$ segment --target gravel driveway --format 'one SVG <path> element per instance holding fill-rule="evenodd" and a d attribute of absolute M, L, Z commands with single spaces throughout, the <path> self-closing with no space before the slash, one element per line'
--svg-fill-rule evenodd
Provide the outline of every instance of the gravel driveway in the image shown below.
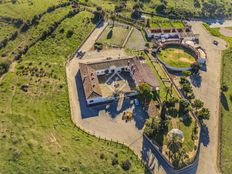
<path fill-rule="evenodd" d="M 220 172 L 218 172 L 217 161 L 218 139 L 219 103 L 220 105 L 220 78 L 221 56 L 221 50 L 226 49 L 226 41 L 214 37 L 209 34 L 207 30 L 203 27 L 201 22 L 191 22 L 192 27 L 194 32 L 200 34 L 200 45 L 206 50 L 207 54 L 207 66 L 206 71 L 201 71 L 201 81 L 199 86 L 193 88 L 195 94 L 197 99 L 198 98 L 205 102 L 205 107 L 209 108 L 211 115 L 210 119 L 206 122 L 207 128 L 203 129 L 201 138 L 202 138 L 201 146 L 200 151 L 199 165 L 197 170 L 197 174 L 216 174 Z M 217 40 L 219 42 L 218 46 L 213 45 L 213 40 Z"/>

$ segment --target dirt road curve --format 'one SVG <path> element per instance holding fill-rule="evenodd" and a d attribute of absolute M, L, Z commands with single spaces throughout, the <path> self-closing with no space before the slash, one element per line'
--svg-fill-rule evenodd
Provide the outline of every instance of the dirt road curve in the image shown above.
<path fill-rule="evenodd" d="M 205 106 L 209 108 L 211 115 L 210 120 L 206 122 L 208 129 L 203 129 L 203 133 L 201 137 L 202 139 L 200 151 L 199 166 L 198 164 L 197 174 L 218 174 L 219 172 L 217 165 L 217 160 L 218 138 L 218 127 L 219 111 L 219 107 L 220 99 L 219 101 L 220 87 L 220 78 L 221 56 L 221 50 L 226 49 L 226 42 L 218 38 L 212 37 L 207 31 L 201 24 L 201 22 L 191 22 L 194 33 L 200 34 L 200 45 L 206 50 L 207 54 L 207 67 L 206 71 L 201 72 L 201 78 L 202 76 L 200 87 L 194 87 L 194 92 L 197 98 L 201 99 L 205 104 Z M 218 46 L 213 45 L 213 40 L 217 40 L 219 42 Z"/>

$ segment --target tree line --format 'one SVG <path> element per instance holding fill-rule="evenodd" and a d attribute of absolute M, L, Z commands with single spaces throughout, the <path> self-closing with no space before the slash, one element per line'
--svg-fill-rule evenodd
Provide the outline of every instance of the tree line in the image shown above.
<path fill-rule="evenodd" d="M 1 17 L 1 19 L 7 22 L 9 22 L 14 23 L 17 28 L 19 28 L 19 29 L 13 32 L 7 37 L 0 41 L 0 49 L 1 49 L 7 46 L 8 42 L 16 39 L 19 33 L 24 32 L 25 32 L 31 27 L 39 24 L 39 20 L 46 14 L 52 12 L 57 9 L 60 8 L 66 7 L 72 4 L 72 2 L 65 2 L 63 3 L 49 7 L 48 8 L 47 10 L 39 14 L 32 16 L 34 17 L 30 20 L 25 21 L 22 19 L 21 18 L 17 19 L 12 18 L 8 17 Z"/>

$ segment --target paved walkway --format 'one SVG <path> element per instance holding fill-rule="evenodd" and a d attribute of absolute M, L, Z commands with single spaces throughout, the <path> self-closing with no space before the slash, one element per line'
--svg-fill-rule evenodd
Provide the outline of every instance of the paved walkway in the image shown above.
<path fill-rule="evenodd" d="M 202 140 L 200 151 L 199 165 L 197 170 L 197 174 L 215 174 L 219 173 L 217 166 L 217 161 L 218 139 L 218 129 L 219 113 L 219 109 L 220 99 L 219 101 L 220 93 L 220 78 L 221 56 L 221 50 L 226 49 L 226 42 L 218 38 L 211 36 L 207 31 L 201 24 L 201 22 L 193 22 L 191 23 L 194 33 L 200 34 L 200 45 L 206 50 L 208 58 L 207 63 L 207 67 L 206 71 L 201 72 L 200 86 L 196 87 L 193 87 L 196 98 L 200 99 L 205 102 L 205 107 L 209 108 L 211 115 L 210 120 L 206 121 L 207 128 L 203 129 Z M 217 40 L 219 42 L 218 46 L 213 45 L 213 40 Z"/>

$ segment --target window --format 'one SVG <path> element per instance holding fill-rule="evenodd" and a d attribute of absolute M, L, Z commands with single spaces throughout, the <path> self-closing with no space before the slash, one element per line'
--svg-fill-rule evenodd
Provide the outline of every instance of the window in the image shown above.
<path fill-rule="evenodd" d="M 95 100 L 90 100 L 89 103 L 93 103 L 94 101 Z"/>

